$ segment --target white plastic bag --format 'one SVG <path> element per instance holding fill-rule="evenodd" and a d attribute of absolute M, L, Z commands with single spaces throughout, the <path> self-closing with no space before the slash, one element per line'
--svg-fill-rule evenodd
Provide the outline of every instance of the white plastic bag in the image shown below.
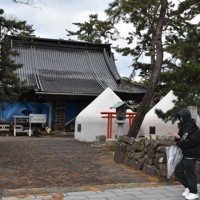
<path fill-rule="evenodd" d="M 170 145 L 172 146 L 167 146 L 166 149 L 167 165 L 167 178 L 169 179 L 173 173 L 175 169 L 175 168 L 179 163 L 181 160 L 183 156 L 182 153 L 182 151 L 178 146 L 174 145 Z"/>

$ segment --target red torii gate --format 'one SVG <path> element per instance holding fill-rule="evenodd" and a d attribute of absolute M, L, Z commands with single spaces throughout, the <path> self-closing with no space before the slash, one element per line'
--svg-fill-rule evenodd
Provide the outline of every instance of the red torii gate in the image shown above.
<path fill-rule="evenodd" d="M 107 134 L 106 138 L 109 139 L 113 138 L 112 137 L 112 126 L 113 118 L 116 118 L 116 112 L 101 112 L 102 116 L 103 114 L 102 118 L 106 118 L 108 119 L 107 126 Z M 126 112 L 126 118 L 130 119 L 129 120 L 129 129 L 130 127 L 134 121 L 136 114 L 136 112 Z"/>

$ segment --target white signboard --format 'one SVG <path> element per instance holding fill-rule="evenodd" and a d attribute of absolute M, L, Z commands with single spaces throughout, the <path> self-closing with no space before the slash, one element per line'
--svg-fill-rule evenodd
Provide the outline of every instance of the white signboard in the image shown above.
<path fill-rule="evenodd" d="M 32 118 L 29 119 L 31 119 L 31 123 L 46 123 L 46 114 L 30 114 L 28 115 Z"/>

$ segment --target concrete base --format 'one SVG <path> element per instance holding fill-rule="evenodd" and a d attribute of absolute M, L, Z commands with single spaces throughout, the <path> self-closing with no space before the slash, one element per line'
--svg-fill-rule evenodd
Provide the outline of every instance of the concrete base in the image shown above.
<path fill-rule="evenodd" d="M 115 139 L 107 139 L 106 142 L 102 147 L 104 150 L 113 151 L 115 151 L 116 147 L 117 140 Z"/>

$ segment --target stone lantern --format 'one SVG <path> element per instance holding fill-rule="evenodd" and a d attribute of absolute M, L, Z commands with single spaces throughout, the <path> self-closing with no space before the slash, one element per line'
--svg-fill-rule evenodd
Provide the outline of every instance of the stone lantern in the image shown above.
<path fill-rule="evenodd" d="M 126 116 L 126 110 L 129 109 L 127 108 L 132 109 L 126 102 L 122 101 L 123 102 L 118 102 L 118 103 L 110 107 L 112 109 L 116 109 L 116 121 L 115 121 L 118 125 L 117 131 L 117 135 L 115 135 L 116 140 L 118 138 L 119 138 L 120 135 L 123 135 L 123 125 L 125 124 Z"/>

